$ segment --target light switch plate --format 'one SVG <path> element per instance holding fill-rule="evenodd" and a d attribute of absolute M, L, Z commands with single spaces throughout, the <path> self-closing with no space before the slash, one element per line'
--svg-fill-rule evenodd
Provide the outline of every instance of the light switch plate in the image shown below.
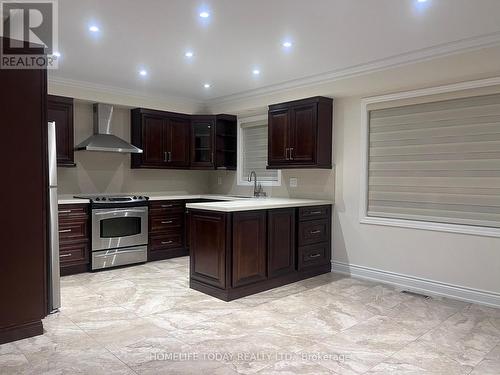
<path fill-rule="evenodd" d="M 291 177 L 289 180 L 289 186 L 292 188 L 296 188 L 298 185 L 298 178 L 295 177 Z"/>

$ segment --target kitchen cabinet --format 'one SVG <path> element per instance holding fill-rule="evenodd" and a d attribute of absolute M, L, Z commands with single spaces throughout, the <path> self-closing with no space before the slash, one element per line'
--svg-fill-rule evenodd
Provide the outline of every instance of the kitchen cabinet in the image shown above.
<path fill-rule="evenodd" d="M 209 288 L 219 288 L 224 289 L 230 283 L 226 276 L 230 274 L 227 264 L 226 257 L 227 252 L 226 248 L 230 241 L 230 233 L 228 229 L 226 214 L 217 212 L 199 211 L 190 211 L 189 215 L 191 232 L 190 245 L 190 279 L 205 285 Z"/>
<path fill-rule="evenodd" d="M 268 210 L 268 274 L 270 278 L 286 274 L 294 271 L 295 267 L 295 208 L 285 209 Z"/>
<path fill-rule="evenodd" d="M 190 155 L 190 141 L 189 137 L 190 133 L 190 119 L 188 115 L 174 113 L 161 111 L 148 110 L 139 108 L 131 111 L 131 138 L 132 144 L 142 149 L 143 154 L 131 154 L 131 168 L 140 168 L 189 169 Z"/>
<path fill-rule="evenodd" d="M 190 287 L 225 301 L 233 300 L 331 271 L 331 205 L 294 208 L 278 208 L 274 209 L 226 212 L 189 208 L 190 232 Z"/>
<path fill-rule="evenodd" d="M 191 125 L 191 169 L 214 169 L 215 165 L 214 155 L 215 149 L 214 139 L 215 125 L 215 116 L 192 116 Z"/>
<path fill-rule="evenodd" d="M 232 278 L 232 287 L 238 287 L 267 279 L 267 244 L 266 211 L 248 211 L 246 212 L 237 212 L 233 214 L 232 223 L 233 227 Z"/>
<path fill-rule="evenodd" d="M 322 97 L 311 98 L 273 105 L 269 106 L 268 119 L 268 169 L 301 168 L 332 168 L 332 121 L 333 99 Z"/>
<path fill-rule="evenodd" d="M 65 204 L 59 206 L 58 218 L 59 222 L 59 228 L 60 272 L 62 276 L 85 272 L 89 271 L 90 259 L 90 227 L 89 204 Z"/>
<path fill-rule="evenodd" d="M 188 252 L 185 246 L 185 201 L 174 201 L 167 200 L 163 201 L 151 201 L 149 204 L 149 233 L 148 256 L 148 261 L 152 261 L 188 255 Z"/>
<path fill-rule="evenodd" d="M 74 156 L 74 145 L 73 106 L 73 98 L 64 97 L 52 95 L 47 95 L 47 118 L 50 122 L 54 121 L 56 125 L 56 137 L 57 159 L 57 165 L 60 167 L 75 167 Z"/>
<path fill-rule="evenodd" d="M 1 144 L 6 160 L 1 169 L 5 179 L 2 185 L 2 229 L 0 233 L 1 250 L 0 255 L 0 299 L 2 306 L 0 310 L 0 344 L 42 334 L 43 330 L 42 320 L 47 314 L 47 257 L 49 247 L 47 241 L 48 225 L 48 174 L 46 158 L 47 152 L 47 73 L 45 69 L 0 69 L 0 83 L 2 124 L 5 134 Z M 4 48 L 10 43 L 9 39 L 0 37 Z M 2 365 L 1 373 L 9 371 Z M 43 49 L 38 52 L 43 55 Z"/>
<path fill-rule="evenodd" d="M 213 169 L 236 170 L 237 151 L 237 123 L 236 116 L 222 114 L 212 116 L 196 115 L 192 116 L 191 145 L 191 169 Z"/>
<path fill-rule="evenodd" d="M 132 144 L 142 149 L 143 154 L 131 154 L 131 168 L 214 169 L 221 169 L 236 170 L 236 117 L 231 115 L 191 115 L 138 108 L 131 111 L 131 138 Z"/>

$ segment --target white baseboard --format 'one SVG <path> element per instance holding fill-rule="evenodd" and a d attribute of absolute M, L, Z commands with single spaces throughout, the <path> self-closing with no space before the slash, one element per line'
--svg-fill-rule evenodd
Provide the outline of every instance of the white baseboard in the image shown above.
<path fill-rule="evenodd" d="M 383 283 L 390 284 L 402 289 L 425 294 L 455 299 L 484 305 L 497 308 L 500 308 L 500 294 L 492 292 L 483 291 L 421 278 L 360 266 L 339 262 L 332 262 L 332 272 L 342 274 L 349 275 L 353 277 Z"/>

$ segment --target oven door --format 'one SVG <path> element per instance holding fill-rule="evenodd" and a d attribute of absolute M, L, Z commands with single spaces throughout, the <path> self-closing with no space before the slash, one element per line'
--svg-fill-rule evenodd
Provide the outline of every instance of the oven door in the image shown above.
<path fill-rule="evenodd" d="M 97 209 L 92 209 L 92 251 L 126 247 L 144 245 L 148 244 L 148 207 L 132 207 L 130 208 L 119 208 Z"/>

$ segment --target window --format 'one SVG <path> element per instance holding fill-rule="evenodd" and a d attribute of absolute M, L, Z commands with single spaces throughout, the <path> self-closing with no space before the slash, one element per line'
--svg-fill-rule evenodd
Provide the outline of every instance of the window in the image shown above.
<path fill-rule="evenodd" d="M 238 135 L 238 185 L 254 185 L 248 181 L 248 175 L 252 170 L 256 172 L 258 182 L 265 186 L 281 186 L 281 171 L 277 170 L 266 169 L 268 152 L 268 138 L 267 115 L 243 118 L 239 120 Z"/>
<path fill-rule="evenodd" d="M 363 181 L 362 194 L 361 222 L 392 225 L 478 234 L 500 236 L 500 94 L 463 97 L 458 99 L 434 101 L 416 104 L 372 109 L 368 106 L 364 108 L 366 117 L 365 134 L 366 153 L 364 163 L 366 174 Z"/>

